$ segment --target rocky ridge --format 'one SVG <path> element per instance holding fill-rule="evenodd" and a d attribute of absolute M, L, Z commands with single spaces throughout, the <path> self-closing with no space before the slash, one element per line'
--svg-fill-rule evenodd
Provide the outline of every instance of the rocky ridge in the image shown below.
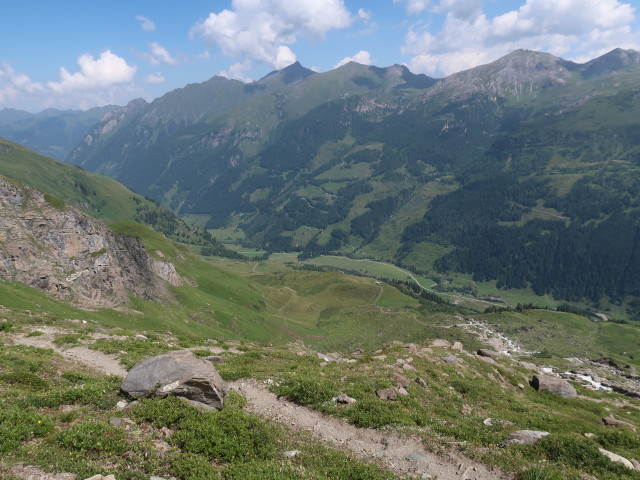
<path fill-rule="evenodd" d="M 0 279 L 16 281 L 38 288 L 59 299 L 92 308 L 117 306 L 127 302 L 129 294 L 148 299 L 167 299 L 169 295 L 166 282 L 179 286 L 181 281 L 171 263 L 152 258 L 145 249 L 140 239 L 117 235 L 103 224 L 67 205 L 61 200 L 45 195 L 34 189 L 0 177 Z"/>

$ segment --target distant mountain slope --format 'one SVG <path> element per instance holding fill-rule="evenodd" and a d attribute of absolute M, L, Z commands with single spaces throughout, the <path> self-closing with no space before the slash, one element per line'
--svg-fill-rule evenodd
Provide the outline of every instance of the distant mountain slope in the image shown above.
<path fill-rule="evenodd" d="M 473 291 L 481 281 L 502 288 L 532 288 L 536 293 L 605 307 L 616 304 L 633 313 L 640 307 L 640 269 L 635 268 L 638 260 L 638 159 L 640 155 L 640 53 L 618 49 L 584 64 L 573 63 L 546 53 L 518 50 L 496 61 L 438 80 L 413 75 L 404 67 L 375 68 L 351 63 L 324 74 L 311 74 L 298 64 L 248 85 L 222 79 L 210 80 L 238 93 L 231 99 L 216 100 L 221 105 L 184 121 L 177 98 L 190 97 L 200 87 L 187 86 L 147 105 L 137 104 L 122 111 L 119 123 L 101 122 L 69 158 L 75 163 L 116 176 L 180 214 L 194 214 L 211 228 L 233 226 L 240 229 L 244 243 L 271 251 L 299 251 L 306 257 L 330 252 L 383 258 L 429 274 L 439 288 L 450 288 L 456 272 L 471 275 L 462 288 Z"/>
<path fill-rule="evenodd" d="M 107 112 L 117 108 L 115 105 L 90 109 L 86 111 L 76 110 L 64 110 L 48 109 L 36 114 L 8 108 L 0 109 L 0 136 L 21 144 L 43 155 L 63 161 L 75 145 L 82 140 L 88 130 Z"/>

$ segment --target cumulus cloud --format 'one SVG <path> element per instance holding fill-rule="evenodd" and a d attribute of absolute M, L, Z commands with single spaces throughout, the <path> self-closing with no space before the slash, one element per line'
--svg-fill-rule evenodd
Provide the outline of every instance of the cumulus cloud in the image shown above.
<path fill-rule="evenodd" d="M 392 0 L 396 3 L 402 3 L 406 4 L 406 8 L 408 13 L 413 14 L 417 14 L 427 9 L 430 3 L 430 0 Z"/>
<path fill-rule="evenodd" d="M 166 64 L 174 66 L 178 64 L 177 59 L 172 56 L 168 51 L 168 50 L 156 42 L 149 42 L 149 52 L 142 55 L 148 60 L 150 64 L 154 66 L 162 64 Z"/>
<path fill-rule="evenodd" d="M 42 93 L 45 89 L 41 83 L 32 81 L 27 75 L 17 72 L 10 63 L 5 61 L 0 68 L 0 104 L 4 104 L 17 97 L 24 95 L 36 95 Z"/>
<path fill-rule="evenodd" d="M 155 23 L 151 20 L 148 18 L 141 15 L 139 15 L 134 18 L 139 21 L 141 27 L 144 31 L 149 32 L 155 31 Z"/>
<path fill-rule="evenodd" d="M 246 83 L 251 83 L 252 79 L 245 76 L 246 72 L 250 71 L 252 67 L 251 61 L 246 60 L 245 61 L 236 63 L 229 67 L 228 71 L 220 71 L 219 75 L 229 79 L 234 79 L 242 81 Z"/>
<path fill-rule="evenodd" d="M 617 47 L 637 49 L 640 45 L 640 33 L 632 30 L 631 25 L 635 18 L 635 10 L 629 3 L 622 3 L 618 0 L 526 0 L 519 8 L 491 18 L 487 16 L 478 0 L 441 0 L 431 11 L 444 15 L 444 23 L 439 31 L 432 32 L 423 24 L 414 24 L 406 35 L 402 53 L 414 55 L 407 66 L 414 71 L 436 76 L 442 76 L 489 62 L 518 48 L 546 51 L 578 61 L 588 60 Z"/>
<path fill-rule="evenodd" d="M 264 63 L 276 69 L 280 69 L 294 62 L 297 58 L 288 45 L 294 45 L 300 37 L 323 38 L 331 30 L 345 28 L 352 24 L 354 19 L 341 0 L 233 0 L 231 9 L 209 14 L 208 18 L 192 27 L 191 35 L 201 37 L 206 41 L 219 47 L 224 55 L 229 57 L 250 59 Z"/>
<path fill-rule="evenodd" d="M 160 72 L 156 72 L 154 73 L 148 74 L 144 79 L 145 83 L 155 84 L 164 82 L 166 80 L 164 76 Z"/>
<path fill-rule="evenodd" d="M 367 51 L 361 50 L 351 57 L 346 57 L 339 61 L 333 68 L 337 68 L 346 64 L 352 61 L 358 63 L 366 65 L 370 65 L 373 63 L 369 52 Z"/>
<path fill-rule="evenodd" d="M 113 85 L 126 83 L 132 80 L 136 72 L 136 67 L 128 65 L 124 59 L 114 54 L 109 50 L 105 50 L 96 60 L 91 54 L 84 54 L 79 57 L 77 61 L 80 71 L 73 73 L 69 73 L 64 67 L 60 67 L 60 81 L 56 82 L 48 82 L 47 85 L 51 90 L 57 93 L 65 93 L 77 90 L 86 90 L 109 87 Z"/>

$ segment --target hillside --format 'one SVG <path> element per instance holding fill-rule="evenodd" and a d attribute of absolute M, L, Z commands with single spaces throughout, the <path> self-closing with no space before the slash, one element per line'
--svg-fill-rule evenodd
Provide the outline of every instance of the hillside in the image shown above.
<path fill-rule="evenodd" d="M 106 176 L 93 174 L 76 167 L 39 155 L 20 145 L 0 138 L 0 174 L 24 183 L 50 195 L 61 199 L 82 211 L 105 222 L 124 221 L 134 221 L 145 224 L 175 240 L 202 246 L 214 254 L 238 257 L 235 253 L 228 250 L 203 231 L 186 224 L 171 213 L 160 207 L 154 202 L 131 191 L 120 183 Z"/>
<path fill-rule="evenodd" d="M 637 319 L 640 293 L 636 183 L 639 144 L 637 133 L 640 53 L 618 49 L 582 65 L 544 53 L 518 50 L 495 62 L 438 80 L 411 74 L 405 67 L 376 68 L 351 63 L 327 73 L 312 74 L 298 64 L 247 85 L 219 78 L 172 92 L 148 105 L 138 102 L 106 116 L 68 158 L 72 162 L 116 177 L 225 240 L 271 252 L 298 251 L 304 259 L 329 252 L 388 260 L 429 276 L 441 292 L 451 288 L 499 297 L 502 290 L 529 292 L 529 299 L 544 295 L 623 318 Z M 205 91 L 208 95 L 195 112 L 191 106 Z"/>

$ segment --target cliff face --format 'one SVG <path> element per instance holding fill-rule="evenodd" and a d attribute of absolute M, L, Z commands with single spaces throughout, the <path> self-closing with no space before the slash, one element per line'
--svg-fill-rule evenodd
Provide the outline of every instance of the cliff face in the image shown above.
<path fill-rule="evenodd" d="M 128 302 L 128 295 L 151 299 L 166 299 L 170 295 L 165 282 L 176 285 L 181 282 L 172 264 L 150 258 L 140 239 L 115 235 L 108 227 L 56 199 L 49 198 L 36 190 L 0 177 L 0 279 L 17 281 L 38 288 L 55 297 L 86 307 L 112 307 Z"/>

